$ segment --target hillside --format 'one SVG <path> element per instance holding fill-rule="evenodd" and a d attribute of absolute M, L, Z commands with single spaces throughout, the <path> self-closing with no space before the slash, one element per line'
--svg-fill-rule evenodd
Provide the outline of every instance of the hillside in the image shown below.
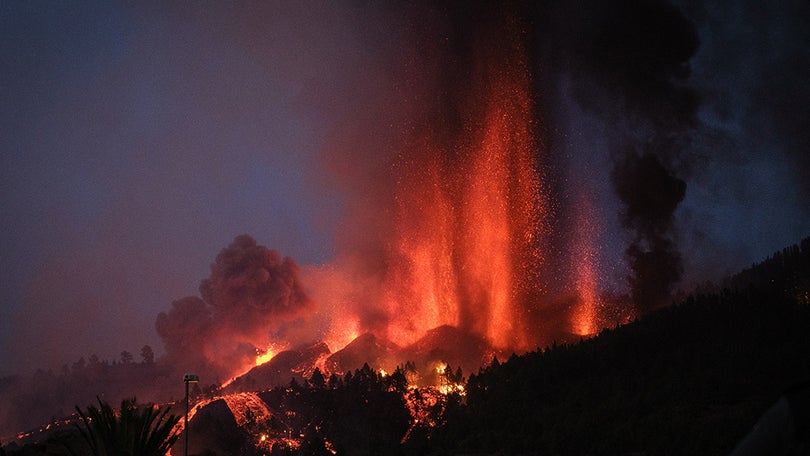
<path fill-rule="evenodd" d="M 574 454 L 727 454 L 786 388 L 810 379 L 810 309 L 771 295 L 754 292 L 728 292 L 718 295 L 697 297 L 620 328 L 603 332 L 597 337 L 573 346 L 557 346 L 511 359 L 500 365 L 491 366 L 468 380 L 466 405 L 447 412 L 447 424 L 436 431 L 422 449 L 436 454 L 477 451 L 486 453 L 504 449 L 509 453 Z"/>
<path fill-rule="evenodd" d="M 800 246 L 792 246 L 735 276 L 728 282 L 737 288 L 688 298 L 681 304 L 662 309 L 628 325 L 601 332 L 597 337 L 574 345 L 554 346 L 488 367 L 468 380 L 466 404 L 447 411 L 447 424 L 436 430 L 419 451 L 433 454 L 505 451 L 509 453 L 575 454 L 727 454 L 787 388 L 810 380 L 810 307 L 807 300 L 810 275 L 810 239 L 804 239 Z"/>
<path fill-rule="evenodd" d="M 255 385 L 268 417 L 267 422 L 219 400 L 192 423 L 193 432 L 213 440 L 204 444 L 209 454 L 229 454 L 232 448 L 245 454 L 365 454 L 486 454 L 728 454 L 760 417 L 789 387 L 810 381 L 810 304 L 807 300 L 810 274 L 810 243 L 807 239 L 732 277 L 721 291 L 692 296 L 677 304 L 651 313 L 632 323 L 603 331 L 595 337 L 572 344 L 556 345 L 494 363 L 468 378 L 464 393 L 440 394 L 436 388 L 406 389 L 407 368 L 385 377 L 366 366 L 342 377 L 318 378 L 271 389 Z M 26 449 L 6 450 L 9 455 L 38 454 L 34 445 Z M 221 420 L 238 424 L 224 433 Z M 790 454 L 808 454 L 809 446 L 802 446 Z M 257 434 L 276 444 L 257 444 Z M 225 401 L 244 400 L 237 396 Z"/>

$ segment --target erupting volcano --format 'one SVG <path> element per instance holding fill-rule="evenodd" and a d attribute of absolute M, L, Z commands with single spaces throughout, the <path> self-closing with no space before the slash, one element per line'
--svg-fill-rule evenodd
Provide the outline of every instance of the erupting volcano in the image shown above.
<path fill-rule="evenodd" d="M 692 312 L 692 297 L 727 288 L 730 275 L 810 231 L 810 134 L 806 77 L 795 68 L 807 68 L 807 8 L 786 2 L 763 16 L 761 5 L 738 0 L 708 9 L 698 2 L 658 0 L 548 2 L 434 1 L 254 2 L 246 5 L 99 2 L 50 9 L 11 1 L 0 16 L 4 91 L 0 141 L 4 187 L 0 302 L 0 439 L 37 440 L 37 425 L 101 398 L 113 404 L 128 398 L 176 406 L 185 373 L 198 375 L 189 396 L 211 407 L 211 430 L 222 416 L 233 420 L 232 435 L 254 426 L 253 447 L 298 445 L 341 454 L 412 454 L 395 449 L 403 435 L 427 443 L 435 436 L 415 423 L 443 429 L 442 418 L 422 414 L 446 403 L 448 418 L 466 406 L 479 425 L 524 423 L 525 427 L 487 436 L 475 427 L 446 426 L 468 453 L 513 451 L 480 444 L 510 440 L 561 454 L 588 452 L 528 444 L 538 429 L 584 409 L 600 420 L 620 415 L 581 404 L 583 395 L 625 408 L 638 393 L 601 388 L 608 369 L 628 370 L 609 385 L 666 386 L 644 380 L 694 378 L 695 364 L 657 374 L 659 363 L 636 356 L 650 330 L 679 312 Z M 706 296 L 708 325 L 688 324 L 672 355 L 705 351 L 691 333 L 715 334 L 718 319 L 748 328 L 733 305 L 724 317 Z M 374 451 L 378 430 L 342 418 L 386 427 L 393 409 L 401 412 L 398 428 L 389 430 L 392 451 Z M 586 434 L 599 444 L 615 432 L 590 433 L 595 417 L 584 431 L 547 431 L 546 444 Z M 807 280 L 777 290 L 806 304 Z M 791 274 L 782 260 L 756 281 Z M 738 353 L 722 336 L 717 356 Z M 520 400 L 537 409 L 508 414 Z M 551 394 L 557 382 L 576 394 Z M 497 383 L 510 392 L 490 395 Z M 656 451 L 639 445 L 623 452 Z"/>
<path fill-rule="evenodd" d="M 541 189 L 537 160 L 538 148 L 535 139 L 530 82 L 525 53 L 515 27 L 511 25 L 505 38 L 506 46 L 496 46 L 492 42 L 476 55 L 468 90 L 469 99 L 460 104 L 459 120 L 464 125 L 456 132 L 435 131 L 447 125 L 431 126 L 422 136 L 409 141 L 396 166 L 398 177 L 395 190 L 394 235 L 387 256 L 389 267 L 384 286 L 383 309 L 387 316 L 386 336 L 394 341 L 413 342 L 428 330 L 443 325 L 451 325 L 483 336 L 497 348 L 523 350 L 530 347 L 535 340 L 527 323 L 530 297 L 535 297 L 540 280 L 536 275 L 542 257 L 539 243 L 548 206 Z"/>
<path fill-rule="evenodd" d="M 579 203 L 563 209 L 567 220 L 575 220 L 575 229 L 556 227 L 560 203 L 546 179 L 551 159 L 544 148 L 535 63 L 531 60 L 532 33 L 523 18 L 509 10 L 476 12 L 474 23 L 447 28 L 436 25 L 447 19 L 434 11 L 420 11 L 406 33 L 393 90 L 374 103 L 383 121 L 368 119 L 374 132 L 355 126 L 335 133 L 321 157 L 346 198 L 343 222 L 336 239 L 336 257 L 328 265 L 301 267 L 243 235 L 221 252 L 201 290 L 204 298 L 175 303 L 173 311 L 158 318 L 158 329 L 167 344 L 167 351 L 179 361 L 184 350 L 173 350 L 208 329 L 216 335 L 200 342 L 205 363 L 227 378 L 273 359 L 272 353 L 289 350 L 300 354 L 324 341 L 333 354 L 363 334 L 373 335 L 375 343 L 389 348 L 374 357 L 388 362 L 375 368 L 392 369 L 408 360 L 396 357 L 418 353 L 425 368 L 441 361 L 474 369 L 498 356 L 525 352 L 564 337 L 588 336 L 600 329 L 597 214 L 583 192 Z M 465 355 L 463 346 L 447 350 L 439 334 L 476 346 Z M 428 359 L 439 351 L 457 354 L 456 359 Z M 175 328 L 196 327 L 192 335 L 176 336 Z M 342 359 L 360 359 L 356 343 Z M 357 148 L 358 137 L 368 139 L 369 145 Z M 229 370 L 222 359 L 234 359 Z M 209 313 L 200 321 L 199 309 Z"/>
<path fill-rule="evenodd" d="M 403 72 L 411 78 L 401 90 L 402 103 L 410 106 L 393 143 L 387 147 L 395 151 L 382 169 L 383 179 L 372 177 L 374 192 L 366 192 L 349 206 L 347 233 L 342 239 L 343 257 L 336 262 L 343 284 L 329 291 L 315 290 L 315 298 L 341 310 L 332 314 L 329 347 L 338 350 L 359 334 L 368 332 L 402 346 L 411 345 L 432 329 L 447 326 L 486 340 L 494 353 L 526 352 L 563 334 L 591 335 L 600 328 L 597 231 L 598 215 L 587 203 L 564 209 L 576 219 L 576 232 L 564 235 L 569 251 L 556 246 L 550 254 L 555 213 L 558 205 L 546 180 L 546 169 L 551 159 L 544 150 L 537 82 L 530 56 L 533 37 L 524 19 L 502 9 L 490 15 L 478 12 L 474 28 L 468 24 L 442 33 L 418 28 L 413 35 L 428 36 L 417 43 L 423 53 L 411 59 Z M 570 277 L 561 278 L 560 265 L 569 262 Z M 319 282 L 334 285 L 334 273 Z M 343 155 L 334 152 L 330 157 L 344 163 Z M 549 283 L 567 280 L 565 287 Z"/>

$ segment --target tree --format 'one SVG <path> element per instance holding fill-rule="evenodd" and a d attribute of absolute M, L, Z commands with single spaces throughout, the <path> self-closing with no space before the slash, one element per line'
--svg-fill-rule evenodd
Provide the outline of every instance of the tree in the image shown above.
<path fill-rule="evenodd" d="M 316 367 L 309 381 L 311 386 L 317 389 L 321 389 L 325 388 L 326 384 L 325 378 L 323 376 L 319 368 Z"/>
<path fill-rule="evenodd" d="M 174 428 L 180 419 L 180 415 L 168 415 L 169 408 L 161 408 L 150 404 L 137 407 L 135 398 L 122 400 L 120 412 L 116 413 L 107 403 L 97 398 L 100 407 L 89 406 L 84 411 L 77 406 L 80 422 L 76 426 L 84 440 L 89 446 L 93 455 L 98 456 L 122 455 L 131 456 L 164 456 L 179 437 L 179 431 Z"/>
<path fill-rule="evenodd" d="M 152 348 L 148 345 L 144 345 L 141 350 L 140 354 L 144 363 L 148 365 L 154 364 L 154 352 Z"/>
<path fill-rule="evenodd" d="M 121 358 L 121 363 L 124 364 L 130 364 L 133 360 L 133 355 L 129 352 L 127 350 L 125 350 L 120 353 Z"/>

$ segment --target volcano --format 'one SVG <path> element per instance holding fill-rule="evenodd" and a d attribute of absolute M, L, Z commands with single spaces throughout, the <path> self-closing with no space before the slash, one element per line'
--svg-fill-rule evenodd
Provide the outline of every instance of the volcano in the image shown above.
<path fill-rule="evenodd" d="M 460 368 L 467 374 L 476 372 L 479 367 L 489 364 L 495 356 L 507 357 L 512 353 L 496 349 L 481 336 L 450 325 L 442 325 L 429 331 L 417 341 L 404 347 L 370 333 L 362 334 L 337 352 L 330 353 L 328 346 L 322 342 L 292 350 L 282 351 L 268 361 L 237 377 L 223 388 L 223 392 L 230 393 L 260 390 L 289 383 L 293 378 L 300 382 L 309 377 L 317 366 L 326 375 L 336 374 L 341 375 L 368 364 L 373 370 L 391 372 L 409 362 L 414 364 L 422 384 L 438 384 L 437 370 L 448 365 L 455 369 Z"/>
<path fill-rule="evenodd" d="M 399 352 L 401 348 L 388 340 L 378 338 L 369 332 L 358 337 L 342 349 L 337 351 L 327 358 L 324 367 L 329 372 L 340 373 L 358 368 L 366 363 L 376 368 L 391 370 L 400 360 Z"/>
<path fill-rule="evenodd" d="M 432 380 L 440 366 L 448 365 L 454 368 L 461 367 L 464 373 L 474 373 L 478 368 L 491 362 L 494 356 L 499 355 L 503 356 L 506 352 L 499 352 L 483 338 L 474 334 L 449 325 L 443 325 L 429 331 L 421 338 L 401 351 L 400 356 L 415 363 L 418 371 L 422 373 L 423 380 L 429 383 L 439 383 Z"/>
<path fill-rule="evenodd" d="M 325 343 L 321 342 L 312 345 L 290 350 L 282 351 L 265 363 L 251 369 L 246 373 L 236 378 L 222 389 L 227 393 L 250 391 L 281 385 L 288 383 L 294 378 L 299 382 L 310 376 L 319 360 L 327 356 L 330 352 L 328 347 Z"/>

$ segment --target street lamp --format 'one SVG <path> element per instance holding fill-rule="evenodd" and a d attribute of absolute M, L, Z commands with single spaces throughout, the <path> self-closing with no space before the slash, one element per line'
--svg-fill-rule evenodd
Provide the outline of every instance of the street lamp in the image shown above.
<path fill-rule="evenodd" d="M 185 374 L 183 380 L 185 384 L 185 405 L 186 407 L 185 412 L 184 427 L 185 433 L 184 456 L 188 456 L 188 440 L 189 430 L 188 425 L 189 403 L 189 383 L 195 383 L 199 382 L 199 377 L 195 374 Z"/>

